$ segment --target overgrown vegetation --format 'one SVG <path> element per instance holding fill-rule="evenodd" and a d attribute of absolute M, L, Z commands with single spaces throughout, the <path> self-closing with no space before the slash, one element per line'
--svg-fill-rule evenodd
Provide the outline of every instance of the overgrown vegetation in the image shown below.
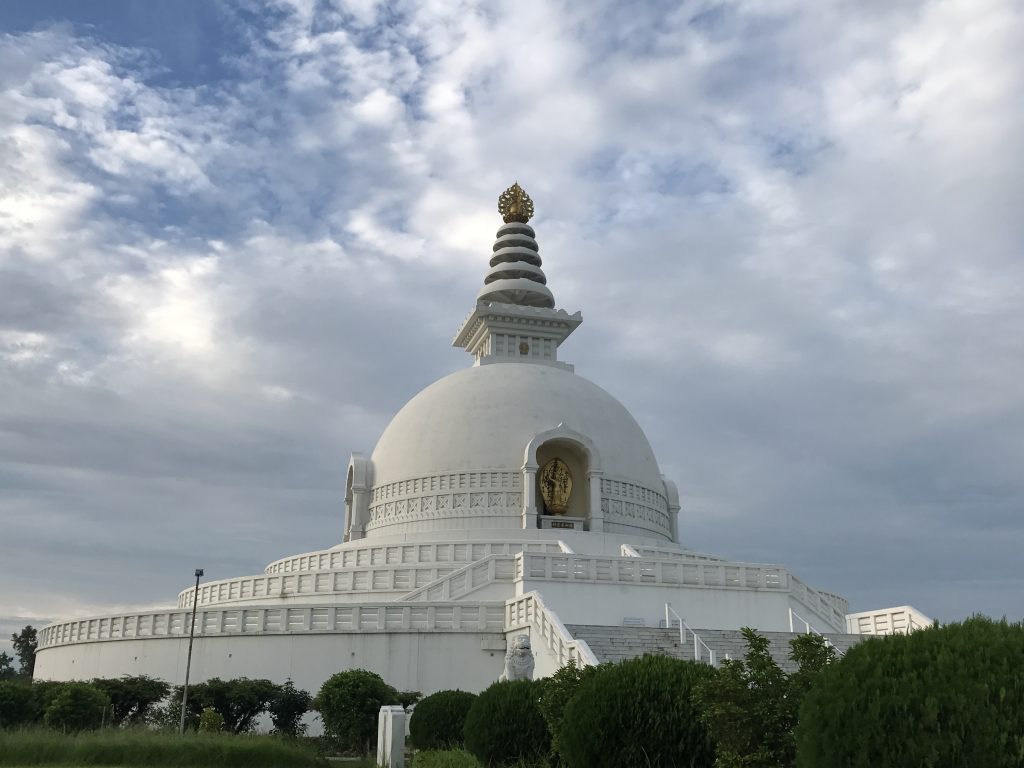
<path fill-rule="evenodd" d="M 0 766 L 143 766 L 155 768 L 317 768 L 327 765 L 314 751 L 299 744 L 270 736 L 233 736 L 225 734 L 189 734 L 184 737 L 143 729 L 110 729 L 71 736 L 50 730 L 37 728 L 0 732 Z"/>
<path fill-rule="evenodd" d="M 851 649 L 841 661 L 826 668 L 805 697 L 796 731 L 797 765 L 805 768 L 829 765 L 880 768 L 922 766 L 929 768 L 962 768 L 966 766 L 1005 768 L 1024 766 L 1024 625 L 978 617 L 957 624 L 869 640 Z"/>

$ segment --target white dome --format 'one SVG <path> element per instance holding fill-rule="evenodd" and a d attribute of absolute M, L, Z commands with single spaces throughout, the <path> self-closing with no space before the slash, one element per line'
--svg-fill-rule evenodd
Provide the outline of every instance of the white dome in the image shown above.
<path fill-rule="evenodd" d="M 369 529 L 385 532 L 477 526 L 473 519 L 490 517 L 483 527 L 506 527 L 517 525 L 523 498 L 513 492 L 508 499 L 493 500 L 499 487 L 522 491 L 522 471 L 527 447 L 537 436 L 562 426 L 588 440 L 602 474 L 601 503 L 606 509 L 607 530 L 671 537 L 664 483 L 648 439 L 627 409 L 607 392 L 579 375 L 552 365 L 514 363 L 484 365 L 457 371 L 421 391 L 393 419 L 378 442 L 371 459 L 373 491 L 370 503 L 375 510 Z M 429 516 L 418 511 L 419 524 L 409 527 L 410 513 L 404 502 L 428 490 L 468 491 L 461 503 L 475 507 L 446 515 L 431 507 Z M 576 477 L 577 488 L 587 483 L 586 477 Z M 455 507 L 461 500 L 453 496 L 451 503 Z"/>

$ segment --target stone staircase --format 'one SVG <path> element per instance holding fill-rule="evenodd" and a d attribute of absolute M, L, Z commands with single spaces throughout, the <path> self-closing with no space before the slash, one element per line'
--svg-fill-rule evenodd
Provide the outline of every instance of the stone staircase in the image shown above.
<path fill-rule="evenodd" d="M 694 660 L 693 636 L 688 631 L 685 644 L 679 644 L 679 630 L 651 627 L 583 625 L 565 625 L 573 638 L 585 640 L 601 663 L 616 662 L 649 654 L 659 654 L 690 661 Z M 696 629 L 698 636 L 715 652 L 717 661 L 724 660 L 727 654 L 731 659 L 742 659 L 747 646 L 740 630 L 712 630 Z M 795 671 L 795 665 L 789 658 L 789 641 L 799 635 L 786 632 L 760 632 L 770 641 L 769 651 L 776 663 L 787 672 Z M 842 652 L 865 639 L 865 635 L 827 634 L 829 641 Z"/>

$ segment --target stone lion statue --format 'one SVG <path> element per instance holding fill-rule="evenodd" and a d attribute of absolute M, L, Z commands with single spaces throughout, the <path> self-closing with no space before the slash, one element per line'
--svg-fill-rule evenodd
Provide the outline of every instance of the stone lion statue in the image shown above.
<path fill-rule="evenodd" d="M 516 636 L 506 652 L 504 671 L 498 681 L 511 681 L 527 679 L 532 679 L 535 663 L 529 636 L 523 634 Z"/>

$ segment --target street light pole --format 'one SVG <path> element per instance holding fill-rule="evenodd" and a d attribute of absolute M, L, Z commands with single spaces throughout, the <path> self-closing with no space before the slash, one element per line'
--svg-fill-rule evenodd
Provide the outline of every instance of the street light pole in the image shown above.
<path fill-rule="evenodd" d="M 198 598 L 199 584 L 199 580 L 204 574 L 203 568 L 195 569 L 196 584 L 193 596 L 192 617 L 191 621 L 185 678 L 182 697 L 181 708 L 181 713 L 179 727 L 179 733 L 184 735 L 190 671 L 193 646 L 196 615 Z"/>

